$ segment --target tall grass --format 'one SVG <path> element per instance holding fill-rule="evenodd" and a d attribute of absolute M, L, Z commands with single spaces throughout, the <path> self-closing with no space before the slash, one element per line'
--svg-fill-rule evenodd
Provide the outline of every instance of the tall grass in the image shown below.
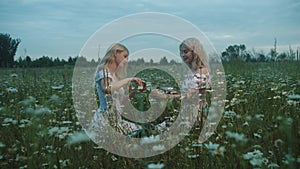
<path fill-rule="evenodd" d="M 199 143 L 197 139 L 197 128 L 193 129 L 185 139 L 172 149 L 162 154 L 153 157 L 138 159 L 125 158 L 105 151 L 89 140 L 82 136 L 83 131 L 76 117 L 72 101 L 72 92 L 71 85 L 73 67 L 13 69 L 0 69 L 0 75 L 0 129 L 0 168 L 290 168 L 298 168 L 300 161 L 300 126 L 299 122 L 300 98 L 300 62 L 283 62 L 281 63 L 262 63 L 224 64 L 227 84 L 227 93 L 225 110 L 217 129 L 205 143 Z M 71 139 L 77 136 L 78 141 Z M 172 71 L 177 71 L 175 66 Z"/>

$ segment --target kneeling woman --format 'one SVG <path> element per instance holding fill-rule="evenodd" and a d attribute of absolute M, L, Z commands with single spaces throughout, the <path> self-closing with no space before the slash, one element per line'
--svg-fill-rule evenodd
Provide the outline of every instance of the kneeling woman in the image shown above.
<path fill-rule="evenodd" d="M 134 77 L 130 78 L 125 78 L 127 71 L 127 65 L 129 52 L 127 48 L 123 45 L 119 43 L 115 43 L 108 50 L 96 73 L 95 82 L 96 80 L 96 87 L 100 103 L 99 109 L 95 113 L 92 122 L 92 127 L 102 127 L 105 125 L 110 125 L 120 132 L 124 134 L 128 134 L 132 133 L 141 129 L 141 126 L 131 122 L 122 119 L 122 106 L 121 104 L 123 100 L 129 100 L 125 95 L 124 86 L 128 85 L 133 79 L 138 84 L 142 83 L 142 80 Z M 102 117 L 106 117 L 104 121 Z M 108 124 L 102 124 L 104 123 L 110 123 Z"/>

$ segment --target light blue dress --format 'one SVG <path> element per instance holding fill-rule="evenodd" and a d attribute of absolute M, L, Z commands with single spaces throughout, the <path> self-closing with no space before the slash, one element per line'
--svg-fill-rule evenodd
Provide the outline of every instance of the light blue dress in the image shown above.
<path fill-rule="evenodd" d="M 92 128 L 99 128 L 97 129 L 103 128 L 104 125 L 105 127 L 105 123 L 106 123 L 103 117 L 104 113 L 107 112 L 108 112 L 108 105 L 106 99 L 105 94 L 102 90 L 102 87 L 100 81 L 105 77 L 111 78 L 112 80 L 112 75 L 108 71 L 104 71 L 104 69 L 99 69 L 96 74 L 95 79 L 96 84 L 96 88 L 99 99 L 99 107 L 96 112 L 95 112 L 92 120 L 91 123 Z"/>
<path fill-rule="evenodd" d="M 112 76 L 110 72 L 106 71 L 103 70 L 105 69 L 100 69 L 97 73 L 95 79 L 97 92 L 99 99 L 100 103 L 99 106 L 100 104 L 98 111 L 100 113 L 108 110 L 108 107 L 107 102 L 105 97 L 105 93 L 102 91 L 102 87 L 100 81 L 105 77 L 112 79 Z"/>

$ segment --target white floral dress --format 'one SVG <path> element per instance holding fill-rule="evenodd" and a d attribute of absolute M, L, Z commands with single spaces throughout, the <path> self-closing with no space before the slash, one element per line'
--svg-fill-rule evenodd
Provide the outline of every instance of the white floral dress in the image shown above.
<path fill-rule="evenodd" d="M 209 89 L 211 84 L 210 81 L 210 76 L 208 71 L 206 74 L 201 74 L 200 72 L 200 68 L 197 72 L 196 70 L 197 73 L 189 73 L 184 76 L 184 81 L 183 79 L 182 87 L 183 91 L 187 92 L 188 94 L 189 90 L 190 90 L 194 92 L 195 90 L 199 91 L 199 114 L 197 115 L 197 119 L 196 123 L 199 125 L 202 125 L 198 123 L 203 123 L 204 120 L 206 119 L 208 111 L 208 106 L 206 98 L 206 89 Z"/>

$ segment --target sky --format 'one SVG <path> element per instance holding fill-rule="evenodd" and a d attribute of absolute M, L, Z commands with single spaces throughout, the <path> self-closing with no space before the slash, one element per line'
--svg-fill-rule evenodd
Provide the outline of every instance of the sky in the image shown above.
<path fill-rule="evenodd" d="M 188 1 L 162 0 L 81 0 L 77 1 L 49 0 L 0 0 L 0 33 L 6 33 L 10 34 L 12 38 L 20 38 L 21 42 L 17 51 L 15 58 L 29 56 L 32 58 L 38 58 L 44 56 L 66 59 L 70 56 L 78 56 L 87 42 L 95 33 L 111 23 L 121 18 L 138 13 L 149 12 L 155 12 L 169 14 L 183 19 L 195 26 L 206 36 L 218 53 L 224 51 L 229 45 L 240 44 L 245 44 L 248 50 L 253 50 L 267 54 L 274 45 L 275 37 L 277 41 L 277 49 L 279 52 L 288 51 L 290 45 L 293 50 L 300 49 L 300 0 L 253 0 L 249 1 L 239 0 L 192 0 Z M 135 26 L 120 26 L 120 29 L 128 30 Z M 172 26 L 172 23 L 165 22 L 168 26 Z M 177 52 L 177 45 L 172 52 Z M 115 33 L 114 31 L 108 32 L 108 35 Z M 105 51 L 101 46 L 101 52 Z M 159 45 L 158 41 L 154 43 Z"/>

